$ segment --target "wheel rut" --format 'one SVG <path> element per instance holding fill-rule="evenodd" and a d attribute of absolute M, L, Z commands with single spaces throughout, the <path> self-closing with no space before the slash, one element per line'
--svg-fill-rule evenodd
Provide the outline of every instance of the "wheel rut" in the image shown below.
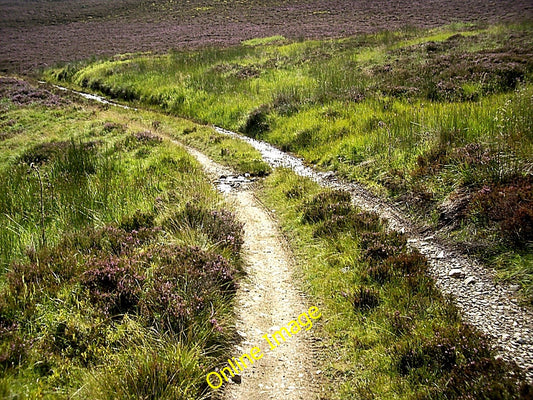
<path fill-rule="evenodd" d="M 296 400 L 311 400 L 317 397 L 316 369 L 313 363 L 314 356 L 313 352 L 312 329 L 295 334 L 277 347 L 271 350 L 264 337 L 271 335 L 309 309 L 309 305 L 304 295 L 294 285 L 294 263 L 290 252 L 275 222 L 255 197 L 252 190 L 239 190 L 225 191 L 226 198 L 234 204 L 237 219 L 245 224 L 243 255 L 247 276 L 241 284 L 236 297 L 236 329 L 242 340 L 233 351 L 235 359 L 255 347 L 260 347 L 263 352 L 263 357 L 244 369 L 238 379 L 231 380 L 226 386 L 224 400 L 254 400 L 273 399 Z M 228 168 L 222 167 L 194 149 L 185 147 L 201 163 L 207 173 L 217 182 L 221 176 L 228 176 L 232 173 Z"/>

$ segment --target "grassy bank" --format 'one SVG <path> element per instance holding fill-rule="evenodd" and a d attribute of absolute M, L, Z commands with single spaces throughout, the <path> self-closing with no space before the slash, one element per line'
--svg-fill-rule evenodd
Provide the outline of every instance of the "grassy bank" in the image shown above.
<path fill-rule="evenodd" d="M 230 167 L 240 174 L 249 174 L 252 176 L 264 176 L 269 174 L 272 169 L 262 158 L 261 153 L 250 145 L 241 140 L 217 132 L 213 129 L 204 127 L 200 129 L 194 128 L 171 133 L 171 137 L 175 138 L 201 151 L 215 161 L 219 163 Z"/>
<path fill-rule="evenodd" d="M 319 303 L 325 319 L 321 325 L 322 340 L 319 348 L 326 353 L 319 368 L 324 371 L 330 382 L 323 392 L 329 394 L 328 399 L 454 399 L 465 398 L 488 399 L 504 399 L 527 398 L 530 389 L 515 375 L 510 375 L 514 367 L 495 359 L 484 337 L 472 327 L 463 323 L 454 306 L 442 296 L 426 273 L 427 263 L 422 255 L 406 247 L 406 238 L 400 234 L 386 232 L 382 223 L 376 215 L 361 212 L 353 207 L 348 193 L 324 190 L 314 183 L 285 170 L 277 170 L 266 181 L 261 195 L 269 209 L 275 209 L 300 265 L 308 293 Z"/>
<path fill-rule="evenodd" d="M 180 147 L 165 139 L 165 131 L 181 132 L 199 125 L 173 118 L 171 124 L 159 119 L 156 114 L 92 106 L 60 97 L 16 79 L 0 78 L 0 179 L 2 186 L 0 197 L 0 398 L 107 399 L 111 398 L 208 399 L 212 394 L 204 377 L 226 358 L 233 339 L 232 320 L 232 301 L 241 270 L 242 227 L 212 187 L 195 160 Z"/>
<path fill-rule="evenodd" d="M 294 42 L 278 37 L 248 41 L 237 47 L 173 53 L 159 56 L 135 55 L 82 65 L 70 65 L 45 72 L 48 80 L 66 82 L 111 96 L 201 121 L 215 124 L 266 140 L 284 149 L 297 153 L 321 168 L 334 170 L 346 178 L 363 182 L 379 193 L 389 196 L 408 210 L 500 269 L 501 277 L 518 282 L 529 299 L 533 298 L 533 267 L 530 246 L 533 236 L 533 181 L 531 177 L 533 146 L 533 118 L 531 113 L 533 60 L 533 26 L 525 24 L 485 26 L 457 24 L 431 30 L 404 29 L 335 40 Z"/>

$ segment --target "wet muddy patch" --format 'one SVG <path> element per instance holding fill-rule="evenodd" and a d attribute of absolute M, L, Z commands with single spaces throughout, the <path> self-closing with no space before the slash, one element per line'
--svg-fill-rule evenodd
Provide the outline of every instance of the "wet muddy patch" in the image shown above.
<path fill-rule="evenodd" d="M 250 176 L 250 174 L 246 174 L 242 175 L 221 175 L 214 183 L 219 191 L 223 193 L 229 193 L 234 191 L 243 190 L 249 189 L 252 184 L 258 180 L 258 178 Z"/>

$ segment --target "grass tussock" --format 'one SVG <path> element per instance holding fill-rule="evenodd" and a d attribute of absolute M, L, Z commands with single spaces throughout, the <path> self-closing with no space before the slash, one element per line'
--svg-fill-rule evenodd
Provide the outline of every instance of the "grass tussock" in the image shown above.
<path fill-rule="evenodd" d="M 321 189 L 317 185 L 286 170 L 277 170 L 267 179 L 262 193 L 268 207 L 275 207 L 285 230 L 294 247 L 310 292 L 321 303 L 329 320 L 320 327 L 326 341 L 322 349 L 327 355 L 322 365 L 329 380 L 331 399 L 368 399 L 377 398 L 404 399 L 527 398 L 532 389 L 522 378 L 516 366 L 497 360 L 485 337 L 473 327 L 462 322 L 458 312 L 450 302 L 440 294 L 427 274 L 427 260 L 418 251 L 408 249 L 405 235 L 386 231 L 382 223 L 376 215 L 361 212 L 351 204 L 347 193 Z M 328 226 L 327 234 L 317 234 L 327 222 L 342 220 L 346 221 Z"/>
<path fill-rule="evenodd" d="M 250 145 L 242 141 L 217 132 L 209 128 L 190 129 L 186 127 L 181 133 L 172 135 L 179 140 L 202 151 L 212 159 L 224 165 L 226 165 L 236 170 L 236 172 L 253 176 L 263 176 L 268 175 L 271 171 L 270 167 L 262 158 L 261 154 Z"/>

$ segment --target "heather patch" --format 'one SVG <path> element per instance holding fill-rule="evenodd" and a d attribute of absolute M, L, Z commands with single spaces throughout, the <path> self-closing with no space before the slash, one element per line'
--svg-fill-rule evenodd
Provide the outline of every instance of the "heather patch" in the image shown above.
<path fill-rule="evenodd" d="M 206 252 L 194 247 L 167 246 L 158 250 L 152 275 L 140 305 L 142 314 L 149 322 L 166 330 L 170 329 L 176 333 L 186 332 L 198 318 L 206 318 L 212 311 L 210 307 L 219 302 L 219 298 L 230 297 L 235 293 L 237 270 L 225 259 L 219 255 Z"/>
<path fill-rule="evenodd" d="M 111 316 L 131 312 L 136 308 L 141 294 L 145 276 L 135 270 L 141 269 L 137 266 L 141 261 L 132 257 L 124 258 L 119 258 L 116 256 L 110 256 L 101 260 L 100 258 L 91 260 L 87 263 L 87 269 L 84 273 L 81 280 L 83 286 L 89 290 L 91 301 L 101 307 L 104 312 Z"/>
<path fill-rule="evenodd" d="M 473 194 L 469 208 L 470 218 L 475 218 L 480 225 L 496 226 L 505 238 L 519 246 L 524 246 L 533 239 L 533 179 L 529 176 L 516 176 L 505 183 L 485 185 Z"/>
<path fill-rule="evenodd" d="M 50 107 L 57 107 L 65 105 L 69 103 L 67 100 L 54 94 L 47 90 L 36 88 L 25 81 L 14 78 L 6 77 L 0 77 L 0 99 L 8 99 L 13 105 L 20 106 L 26 106 L 34 104 Z"/>

